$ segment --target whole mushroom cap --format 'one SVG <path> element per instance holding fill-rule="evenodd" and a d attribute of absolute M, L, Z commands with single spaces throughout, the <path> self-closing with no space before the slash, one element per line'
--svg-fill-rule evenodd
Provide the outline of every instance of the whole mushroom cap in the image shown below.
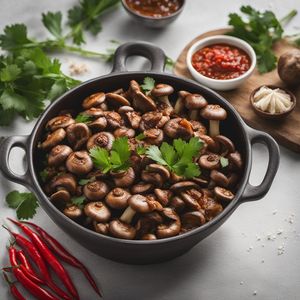
<path fill-rule="evenodd" d="M 87 151 L 77 151 L 70 154 L 66 162 L 66 166 L 69 172 L 73 173 L 77 175 L 83 175 L 89 173 L 93 168 L 93 164 L 92 160 Z"/>
<path fill-rule="evenodd" d="M 99 223 L 96 221 L 94 221 L 93 224 L 93 226 L 96 232 L 101 233 L 99 234 L 107 235 L 109 230 L 109 224 L 107 223 Z"/>
<path fill-rule="evenodd" d="M 231 201 L 234 197 L 235 196 L 231 191 L 221 187 L 217 186 L 214 189 L 214 193 L 217 199 L 227 201 Z"/>
<path fill-rule="evenodd" d="M 110 132 L 101 132 L 93 135 L 88 139 L 86 146 L 88 150 L 92 149 L 92 148 L 97 146 L 102 148 L 106 148 L 107 150 L 111 150 L 113 142 L 114 142 L 115 138 Z"/>
<path fill-rule="evenodd" d="M 214 104 L 209 104 L 202 109 L 201 108 L 200 114 L 204 119 L 213 120 L 220 120 L 218 121 L 224 120 L 227 118 L 227 114 L 226 110 L 221 107 L 220 105 Z"/>
<path fill-rule="evenodd" d="M 123 209 L 127 207 L 128 205 L 128 200 L 131 195 L 130 193 L 123 189 L 118 187 L 117 187 L 112 190 L 106 195 L 105 201 L 111 208 L 118 209 Z"/>
<path fill-rule="evenodd" d="M 107 103 L 110 104 L 120 106 L 129 106 L 130 104 L 130 103 L 126 98 L 119 94 L 115 93 L 107 93 L 106 96 Z"/>
<path fill-rule="evenodd" d="M 70 205 L 72 206 L 67 206 L 63 211 L 64 214 L 68 217 L 72 219 L 76 219 L 82 216 L 82 208 L 81 210 L 78 206 L 74 205 Z"/>
<path fill-rule="evenodd" d="M 208 170 L 219 169 L 220 167 L 220 156 L 216 154 L 208 154 L 206 155 L 202 155 L 199 159 L 199 164 L 201 168 L 208 169 Z"/>
<path fill-rule="evenodd" d="M 182 215 L 181 220 L 184 228 L 187 229 L 192 229 L 200 226 L 204 224 L 205 224 L 206 220 L 204 214 L 200 211 L 191 211 L 193 212 L 188 212 Z"/>
<path fill-rule="evenodd" d="M 40 147 L 45 150 L 46 150 L 50 149 L 59 144 L 63 141 L 66 136 L 66 132 L 63 128 L 59 128 L 52 132 L 53 133 L 48 134 L 46 140 L 40 144 Z"/>
<path fill-rule="evenodd" d="M 178 182 L 174 184 L 170 187 L 170 190 L 176 192 L 188 189 L 194 188 L 198 188 L 198 186 L 195 182 L 191 181 L 182 181 Z"/>
<path fill-rule="evenodd" d="M 133 168 L 131 167 L 130 167 L 125 171 L 113 172 L 111 171 L 110 173 L 113 178 L 114 182 L 114 184 L 118 187 L 128 187 L 132 185 L 135 179 L 135 173 Z"/>
<path fill-rule="evenodd" d="M 189 94 L 185 97 L 184 102 L 185 100 L 185 106 L 186 108 L 191 110 L 196 109 L 200 109 L 204 107 L 208 104 L 206 100 L 202 95 L 198 94 Z"/>
<path fill-rule="evenodd" d="M 110 219 L 111 215 L 110 211 L 103 202 L 99 201 L 95 202 L 91 202 L 85 205 L 84 207 L 84 211 L 85 215 L 98 222 L 106 222 Z"/>
<path fill-rule="evenodd" d="M 158 238 L 165 238 L 174 236 L 179 234 L 181 227 L 181 222 L 179 217 L 176 213 L 172 208 L 164 208 L 163 213 L 165 216 L 165 217 L 169 219 L 168 223 L 158 225 L 156 232 L 156 234 Z"/>
<path fill-rule="evenodd" d="M 142 195 L 138 194 L 134 195 L 132 195 L 128 200 L 128 205 L 135 211 L 141 213 L 147 213 L 151 212 L 155 210 L 162 210 L 162 207 L 160 203 L 156 201 L 151 200 L 148 198 Z"/>
<path fill-rule="evenodd" d="M 54 177 L 50 183 L 50 189 L 55 191 L 63 188 L 64 189 L 68 191 L 71 195 L 74 195 L 76 192 L 77 184 L 76 179 L 74 175 L 69 173 L 65 173 L 67 174 L 61 174 Z"/>
<path fill-rule="evenodd" d="M 94 201 L 103 199 L 108 193 L 109 192 L 109 188 L 107 184 L 105 182 L 97 180 L 98 181 L 94 181 L 87 184 L 83 187 L 83 192 L 87 199 Z"/>
<path fill-rule="evenodd" d="M 167 96 L 173 93 L 174 92 L 174 88 L 171 86 L 167 84 L 165 84 L 159 83 L 161 84 L 157 84 L 151 91 L 151 95 L 155 97 Z"/>
<path fill-rule="evenodd" d="M 126 239 L 131 240 L 135 238 L 136 233 L 136 229 L 132 226 L 119 220 L 114 220 L 109 223 L 109 231 L 111 234 L 113 236 L 117 238 Z"/>
<path fill-rule="evenodd" d="M 67 190 L 63 189 L 58 190 L 58 191 L 51 195 L 50 199 L 53 204 L 60 207 L 60 206 L 64 207 L 66 203 L 70 201 L 71 197 L 70 193 Z"/>
<path fill-rule="evenodd" d="M 89 138 L 91 134 L 89 127 L 84 123 L 76 123 L 67 127 L 66 132 L 68 141 L 74 150 L 78 150 L 79 149 L 86 143 Z"/>
<path fill-rule="evenodd" d="M 151 99 L 151 98 L 140 91 L 136 91 L 133 97 L 133 107 L 138 110 L 143 112 L 152 111 L 156 109 L 156 105 L 153 99 Z"/>
<path fill-rule="evenodd" d="M 106 118 L 102 116 L 103 117 L 98 117 L 97 119 L 92 122 L 89 122 L 88 127 L 97 131 L 101 131 L 107 126 L 107 122 Z"/>
<path fill-rule="evenodd" d="M 50 120 L 46 125 L 46 129 L 49 130 L 54 131 L 60 128 L 64 128 L 67 127 L 72 124 L 76 122 L 75 121 L 71 116 L 67 115 L 61 115 L 56 117 L 55 117 Z"/>
<path fill-rule="evenodd" d="M 99 92 L 91 95 L 84 99 L 84 101 L 82 103 L 83 108 L 85 109 L 89 109 L 93 107 L 96 107 L 103 103 L 105 100 L 105 94 L 103 92 Z"/>
<path fill-rule="evenodd" d="M 51 166 L 58 166 L 64 163 L 68 156 L 72 153 L 72 149 L 69 146 L 65 145 L 58 145 L 51 149 L 51 150 L 48 157 L 48 165 Z"/>

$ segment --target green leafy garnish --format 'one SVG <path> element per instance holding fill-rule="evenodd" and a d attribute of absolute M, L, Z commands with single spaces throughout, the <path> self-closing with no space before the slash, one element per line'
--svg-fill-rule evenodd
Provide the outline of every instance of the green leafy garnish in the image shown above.
<path fill-rule="evenodd" d="M 49 174 L 47 170 L 48 169 L 44 169 L 39 173 L 40 179 L 41 177 L 42 182 L 46 182 L 48 178 Z"/>
<path fill-rule="evenodd" d="M 77 115 L 75 119 L 76 122 L 79 123 L 88 123 L 93 120 L 92 116 L 88 115 L 84 113 L 81 113 Z"/>
<path fill-rule="evenodd" d="M 146 138 L 145 134 L 143 133 L 141 133 L 139 134 L 134 138 L 138 141 L 140 141 Z"/>
<path fill-rule="evenodd" d="M 96 180 L 96 179 L 93 175 L 93 177 L 85 179 L 80 179 L 78 183 L 78 184 L 82 186 L 87 184 Z"/>
<path fill-rule="evenodd" d="M 85 196 L 78 196 L 80 197 L 75 197 L 71 198 L 71 202 L 74 206 L 75 205 L 79 207 L 82 207 L 86 199 Z"/>
<path fill-rule="evenodd" d="M 9 193 L 8 193 L 6 197 L 6 201 L 9 207 L 15 209 L 17 214 L 18 219 L 29 219 L 33 217 L 36 213 L 36 210 L 39 205 L 35 195 L 29 192 L 25 192 L 21 193 L 17 191 L 13 191 Z"/>
<path fill-rule="evenodd" d="M 140 85 L 144 93 L 149 93 L 155 86 L 155 80 L 153 78 L 149 77 L 145 77 L 143 81 L 143 84 Z"/>
<path fill-rule="evenodd" d="M 220 161 L 222 168 L 224 168 L 228 166 L 229 162 L 227 158 L 223 157 L 222 158 L 221 156 Z"/>
<path fill-rule="evenodd" d="M 204 143 L 199 138 L 193 137 L 187 143 L 181 139 L 177 139 L 173 140 L 173 145 L 163 142 L 160 148 L 156 146 L 150 146 L 146 151 L 147 156 L 155 161 L 160 164 L 168 167 L 170 171 L 174 172 L 178 175 L 187 178 L 198 177 L 201 173 L 199 167 L 193 160 L 198 154 Z"/>
<path fill-rule="evenodd" d="M 268 10 L 261 12 L 256 10 L 250 6 L 241 6 L 240 11 L 245 15 L 246 19 L 236 13 L 229 14 L 229 25 L 233 25 L 233 30 L 227 34 L 243 39 L 253 47 L 257 56 L 258 70 L 259 68 L 260 73 L 266 73 L 276 68 L 277 59 L 272 50 L 272 47 L 276 41 L 281 39 L 284 31 L 282 25 L 273 12 Z M 283 18 L 282 23 L 286 23 L 298 13 L 293 9 L 287 16 Z"/>
<path fill-rule="evenodd" d="M 127 170 L 130 166 L 130 160 L 129 162 L 130 154 L 130 150 L 127 137 L 122 137 L 114 140 L 111 151 L 110 152 L 104 148 L 96 147 L 92 148 L 89 152 L 95 166 L 100 169 L 104 173 L 111 171 L 109 170 L 116 171 Z"/>
<path fill-rule="evenodd" d="M 144 155 L 146 152 L 147 148 L 143 147 L 145 146 L 139 145 L 138 145 L 136 149 L 136 153 L 139 155 Z"/>

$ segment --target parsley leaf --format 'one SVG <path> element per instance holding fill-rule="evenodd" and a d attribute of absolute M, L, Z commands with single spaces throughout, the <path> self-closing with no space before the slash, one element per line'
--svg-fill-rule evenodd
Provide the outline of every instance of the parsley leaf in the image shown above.
<path fill-rule="evenodd" d="M 229 162 L 227 158 L 223 157 L 222 158 L 221 156 L 220 161 L 222 168 L 224 168 L 228 166 Z"/>
<path fill-rule="evenodd" d="M 87 184 L 96 180 L 96 179 L 93 175 L 93 177 L 85 179 L 80 179 L 78 183 L 78 184 L 82 186 Z"/>
<path fill-rule="evenodd" d="M 44 25 L 49 31 L 54 36 L 59 39 L 63 38 L 62 33 L 62 13 L 60 12 L 48 12 L 45 14 L 44 12 L 42 15 L 42 21 Z"/>
<path fill-rule="evenodd" d="M 145 77 L 143 81 L 143 84 L 141 85 L 140 86 L 144 92 L 144 93 L 148 93 L 149 92 L 154 88 L 155 84 L 155 80 L 153 78 L 149 77 Z"/>
<path fill-rule="evenodd" d="M 48 169 L 46 169 L 42 170 L 39 174 L 40 178 L 41 178 L 42 182 L 46 182 L 48 178 L 49 174 L 47 170 Z"/>
<path fill-rule="evenodd" d="M 158 163 L 167 167 L 178 175 L 186 178 L 190 178 L 200 176 L 201 172 L 198 165 L 192 161 L 196 157 L 203 146 L 203 141 L 198 138 L 194 137 L 187 142 L 186 142 L 181 139 L 175 139 L 172 146 L 164 141 L 160 147 L 154 146 L 150 146 L 146 151 L 146 155 Z"/>
<path fill-rule="evenodd" d="M 146 148 L 142 145 L 138 145 L 136 148 L 136 153 L 139 155 L 144 155 L 146 152 L 147 148 Z"/>
<path fill-rule="evenodd" d="M 77 115 L 75 119 L 76 122 L 79 123 L 90 123 L 88 122 L 92 121 L 92 116 L 90 116 L 84 113 L 81 113 Z"/>
<path fill-rule="evenodd" d="M 84 196 L 78 196 L 80 197 L 75 197 L 71 198 L 71 202 L 72 204 L 77 206 L 79 207 L 83 207 L 84 203 L 86 199 L 86 197 Z"/>
<path fill-rule="evenodd" d="M 29 192 L 27 193 L 21 193 L 17 191 L 13 191 L 9 193 L 8 193 L 6 197 L 6 201 L 9 207 L 15 209 L 17 214 L 18 219 L 29 219 L 33 217 L 36 213 L 36 210 L 38 206 L 39 206 L 36 198 L 35 195 Z"/>
<path fill-rule="evenodd" d="M 143 133 L 141 133 L 139 134 L 134 138 L 138 141 L 140 141 L 146 138 L 145 134 Z"/>

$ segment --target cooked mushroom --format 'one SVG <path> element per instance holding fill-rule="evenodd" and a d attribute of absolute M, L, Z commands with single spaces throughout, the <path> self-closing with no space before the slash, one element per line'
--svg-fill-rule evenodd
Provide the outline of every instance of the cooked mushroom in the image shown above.
<path fill-rule="evenodd" d="M 84 101 L 82 103 L 83 108 L 87 110 L 93 107 L 97 107 L 105 101 L 105 94 L 103 92 L 99 92 L 91 95 L 84 99 Z"/>
<path fill-rule="evenodd" d="M 90 122 L 88 123 L 88 127 L 97 131 L 100 131 L 106 128 L 107 124 L 107 122 L 106 118 L 102 116 L 103 117 L 98 117 L 97 119 L 92 122 Z"/>
<path fill-rule="evenodd" d="M 189 111 L 189 115 L 191 120 L 197 120 L 198 118 L 198 111 L 203 108 L 208 104 L 206 100 L 202 95 L 198 94 L 188 94 L 184 99 L 185 106 Z"/>
<path fill-rule="evenodd" d="M 222 135 L 219 135 L 214 137 L 214 140 L 221 145 L 220 153 L 221 156 L 225 156 L 229 153 L 235 152 L 235 147 L 232 141 L 227 137 Z"/>
<path fill-rule="evenodd" d="M 135 137 L 135 130 L 131 128 L 123 127 L 119 127 L 121 128 L 117 128 L 114 132 L 115 133 L 113 133 L 116 138 L 121 137 L 126 137 L 131 138 Z"/>
<path fill-rule="evenodd" d="M 152 111 L 156 109 L 156 105 L 152 98 L 151 98 L 140 91 L 136 91 L 133 96 L 133 107 L 138 110 L 143 112 Z"/>
<path fill-rule="evenodd" d="M 192 128 L 194 132 L 194 136 L 199 137 L 202 135 L 206 135 L 207 133 L 206 127 L 199 121 L 194 120 L 190 120 L 190 122 L 192 126 Z"/>
<path fill-rule="evenodd" d="M 241 155 L 237 150 L 236 152 L 230 153 L 228 156 L 229 161 L 232 163 L 237 170 L 241 170 L 243 166 L 243 163 Z"/>
<path fill-rule="evenodd" d="M 185 205 L 193 210 L 199 210 L 201 207 L 200 202 L 202 198 L 202 193 L 199 191 L 195 189 L 189 189 L 185 191 L 180 193 L 181 198 L 185 203 Z"/>
<path fill-rule="evenodd" d="M 164 115 L 160 112 L 156 111 L 149 111 L 151 112 L 144 113 L 141 118 L 141 121 L 139 126 L 141 131 L 144 131 L 148 129 L 152 129 L 156 127 L 157 127 L 158 124 L 163 116 Z"/>
<path fill-rule="evenodd" d="M 204 140 L 205 145 L 204 146 L 200 151 L 204 153 L 207 152 L 207 148 L 210 152 L 211 151 L 216 153 L 219 152 L 219 143 L 217 142 L 211 137 L 205 134 L 201 135 L 203 134 L 197 135 L 195 133 L 195 136 L 198 136 L 203 142 Z"/>
<path fill-rule="evenodd" d="M 181 113 L 184 108 L 184 100 L 186 96 L 190 94 L 189 92 L 185 91 L 179 91 L 178 94 L 178 98 L 175 104 L 174 111 L 177 114 Z"/>
<path fill-rule="evenodd" d="M 217 199 L 226 201 L 230 201 L 234 198 L 234 194 L 231 191 L 221 187 L 218 186 L 214 188 L 214 193 Z"/>
<path fill-rule="evenodd" d="M 67 137 L 67 139 L 70 145 L 72 146 L 73 150 L 78 150 L 86 143 L 89 138 L 91 134 L 89 127 L 84 123 L 76 123 L 67 127 L 66 131 Z"/>
<path fill-rule="evenodd" d="M 168 206 L 167 205 L 172 196 L 172 192 L 169 190 L 165 190 L 157 188 L 153 190 L 155 191 L 154 192 L 156 196 L 158 201 L 164 206 Z"/>
<path fill-rule="evenodd" d="M 106 195 L 105 201 L 111 208 L 118 209 L 123 209 L 127 207 L 128 205 L 128 200 L 131 195 L 129 192 L 121 188 L 117 187 L 112 190 Z"/>
<path fill-rule="evenodd" d="M 136 229 L 132 226 L 119 220 L 114 220 L 109 223 L 109 231 L 111 234 L 113 236 L 117 238 L 126 239 L 131 240 L 135 238 L 136 233 Z"/>
<path fill-rule="evenodd" d="M 216 170 L 212 170 L 210 174 L 210 178 L 218 185 L 222 187 L 227 187 L 229 183 L 229 181 L 226 175 Z"/>
<path fill-rule="evenodd" d="M 118 187 L 129 187 L 134 182 L 135 178 L 135 173 L 132 167 L 131 167 L 126 170 L 127 171 L 112 172 L 110 173 L 113 178 L 114 182 L 114 184 Z"/>
<path fill-rule="evenodd" d="M 139 113 L 135 111 L 129 111 L 125 113 L 126 117 L 127 117 L 128 121 L 133 129 L 135 129 L 139 128 L 139 126 L 141 119 L 140 113 Z"/>
<path fill-rule="evenodd" d="M 158 238 L 154 235 L 156 234 L 148 233 L 146 234 L 145 234 L 140 238 L 143 240 L 155 240 Z"/>
<path fill-rule="evenodd" d="M 212 220 L 215 217 L 223 211 L 223 208 L 221 204 L 216 201 L 212 198 L 208 198 L 205 204 L 203 207 L 205 211 L 205 216 L 208 221 Z"/>
<path fill-rule="evenodd" d="M 86 110 L 81 114 L 83 114 L 92 118 L 97 118 L 102 117 L 104 116 L 104 112 L 103 108 L 97 107 L 90 107 L 92 108 Z"/>
<path fill-rule="evenodd" d="M 50 199 L 53 204 L 58 207 L 61 208 L 65 207 L 66 203 L 70 201 L 71 197 L 70 193 L 66 190 L 64 189 L 60 189 L 51 195 Z"/>
<path fill-rule="evenodd" d="M 107 195 L 109 191 L 109 187 L 108 186 L 105 182 L 97 180 L 86 184 L 83 189 L 83 192 L 86 198 L 93 201 L 97 201 L 102 199 Z"/>
<path fill-rule="evenodd" d="M 145 137 L 144 142 L 149 144 L 156 145 L 160 145 L 162 142 L 164 138 L 164 135 L 162 130 L 157 128 L 153 128 L 151 129 L 145 130 L 144 133 Z"/>
<path fill-rule="evenodd" d="M 82 213 L 82 209 L 75 205 L 70 205 L 72 206 L 67 206 L 63 211 L 64 215 L 65 215 L 71 219 L 75 220 L 76 219 L 77 219 L 82 216 L 83 212 Z"/>
<path fill-rule="evenodd" d="M 163 129 L 165 134 L 169 137 L 174 139 L 177 138 L 181 138 L 186 140 L 190 139 L 193 135 L 193 129 L 191 123 L 185 119 L 181 118 L 173 118 L 175 119 L 170 119 L 165 125 Z"/>
<path fill-rule="evenodd" d="M 171 86 L 167 84 L 157 84 L 151 91 L 151 95 L 158 99 L 160 101 L 167 104 L 167 105 L 171 106 L 168 96 L 172 94 L 174 92 L 174 88 Z"/>
<path fill-rule="evenodd" d="M 198 188 L 198 186 L 195 182 L 191 181 L 183 181 L 176 183 L 171 186 L 170 189 L 172 191 L 176 193 L 176 192 L 180 192 L 184 190 L 195 188 Z"/>
<path fill-rule="evenodd" d="M 85 215 L 91 218 L 91 219 L 101 223 L 106 222 L 109 220 L 111 215 L 110 211 L 103 202 L 99 201 L 95 202 L 91 202 L 85 205 L 84 207 L 84 211 Z"/>
<path fill-rule="evenodd" d="M 114 106 L 126 106 L 130 105 L 130 103 L 126 98 L 119 94 L 115 93 L 107 93 L 106 96 L 106 100 L 108 104 L 112 104 Z"/>
<path fill-rule="evenodd" d="M 146 171 L 148 170 L 142 170 L 141 177 L 143 181 L 151 183 L 157 187 L 161 187 L 165 181 L 162 175 L 156 172 Z"/>
<path fill-rule="evenodd" d="M 50 166 L 54 166 L 56 167 L 64 163 L 69 155 L 72 153 L 72 149 L 69 146 L 65 145 L 58 145 L 51 149 L 51 150 L 48 157 L 48 165 Z"/>
<path fill-rule="evenodd" d="M 86 146 L 88 150 L 89 150 L 97 146 L 102 148 L 106 148 L 107 150 L 111 150 L 112 146 L 113 143 L 115 139 L 113 135 L 109 132 L 101 132 L 93 135 L 88 139 Z"/>
<path fill-rule="evenodd" d="M 178 213 L 182 212 L 185 208 L 185 203 L 180 197 L 176 196 L 172 198 L 169 203 L 169 207 L 173 208 L 177 213 Z"/>
<path fill-rule="evenodd" d="M 199 112 L 201 116 L 206 119 L 210 121 L 209 132 L 211 137 L 214 137 L 220 134 L 219 125 L 219 121 L 224 120 L 226 119 L 227 115 L 227 111 L 220 106 L 215 104 L 210 104 L 206 106 Z"/>
<path fill-rule="evenodd" d="M 206 220 L 204 215 L 203 212 L 199 211 L 194 211 L 188 212 L 182 215 L 181 219 L 182 223 L 182 226 L 186 229 L 190 230 L 205 224 Z"/>
<path fill-rule="evenodd" d="M 179 217 L 176 213 L 172 208 L 164 208 L 162 212 L 164 216 L 165 216 L 167 220 L 166 220 L 165 224 L 161 224 L 157 226 L 156 234 L 158 238 L 166 238 L 174 236 L 179 234 L 181 227 L 181 222 Z"/>
<path fill-rule="evenodd" d="M 89 173 L 93 168 L 93 163 L 87 151 L 78 151 L 70 154 L 66 162 L 66 166 L 69 172 L 73 173 L 77 175 L 83 175 Z"/>
<path fill-rule="evenodd" d="M 97 232 L 104 235 L 108 235 L 109 229 L 109 224 L 107 223 L 99 223 L 96 221 L 94 221 L 93 224 L 93 226 L 96 232 Z"/>
<path fill-rule="evenodd" d="M 152 189 L 153 191 L 153 185 L 150 183 L 141 181 L 141 182 L 138 183 L 132 186 L 131 190 L 132 194 L 140 194 L 149 193 Z"/>
<path fill-rule="evenodd" d="M 63 174 L 59 175 L 52 179 L 51 183 L 50 184 L 50 189 L 53 191 L 61 190 L 62 189 L 66 190 L 72 195 L 74 195 L 76 192 L 77 184 L 74 175 L 73 175 L 69 173 L 65 173 L 67 174 Z"/>
<path fill-rule="evenodd" d="M 52 148 L 57 145 L 63 141 L 66 135 L 66 131 L 62 128 L 59 128 L 52 132 L 53 133 L 48 134 L 46 140 L 40 144 L 40 148 L 47 150 Z"/>
<path fill-rule="evenodd" d="M 75 123 L 75 120 L 69 115 L 61 115 L 56 117 L 55 117 L 50 120 L 46 125 L 46 129 L 52 131 L 54 131 L 60 128 L 65 128 L 74 123 Z"/>
<path fill-rule="evenodd" d="M 108 126 L 109 126 L 114 129 L 123 126 L 123 120 L 120 114 L 114 111 L 108 111 L 103 113 L 106 113 L 104 114 L 107 121 Z"/>
<path fill-rule="evenodd" d="M 220 156 L 216 154 L 209 154 L 205 155 L 202 155 L 198 161 L 201 168 L 208 169 L 208 170 L 219 169 L 220 167 Z"/>
<path fill-rule="evenodd" d="M 122 115 L 123 114 L 127 113 L 128 112 L 132 112 L 134 111 L 133 107 L 129 106 L 121 106 L 120 108 L 119 106 L 118 113 Z"/>

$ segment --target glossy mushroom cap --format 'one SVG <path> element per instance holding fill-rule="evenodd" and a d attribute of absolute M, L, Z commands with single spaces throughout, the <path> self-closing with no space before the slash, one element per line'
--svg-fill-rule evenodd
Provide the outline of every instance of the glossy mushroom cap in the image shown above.
<path fill-rule="evenodd" d="M 68 157 L 72 152 L 72 150 L 69 146 L 65 145 L 58 145 L 51 149 L 51 150 L 48 157 L 48 165 L 50 166 L 54 166 L 56 167 L 64 163 Z"/>
<path fill-rule="evenodd" d="M 107 223 L 99 223 L 96 221 L 94 221 L 93 224 L 93 226 L 96 232 L 104 235 L 107 235 L 109 231 L 109 224 Z"/>
<path fill-rule="evenodd" d="M 169 137 L 174 139 L 177 138 L 181 138 L 186 140 L 190 139 L 193 135 L 193 129 L 191 124 L 188 120 L 181 118 L 173 118 L 175 119 L 170 119 L 165 125 L 163 129 L 165 134 Z"/>
<path fill-rule="evenodd" d="M 89 138 L 91 134 L 89 127 L 84 123 L 76 123 L 67 127 L 66 131 L 69 144 L 72 146 L 73 150 L 78 150 L 86 143 Z"/>
<path fill-rule="evenodd" d="M 105 129 L 107 125 L 107 121 L 105 117 L 101 116 L 103 117 L 98 117 L 97 119 L 92 122 L 89 122 L 88 127 L 95 130 L 96 131 L 101 131 Z"/>
<path fill-rule="evenodd" d="M 176 193 L 185 190 L 194 188 L 198 188 L 198 186 L 195 182 L 191 181 L 180 181 L 182 182 L 178 182 L 174 184 L 170 187 L 170 190 Z"/>
<path fill-rule="evenodd" d="M 67 127 L 72 124 L 76 122 L 75 121 L 71 116 L 67 115 L 61 115 L 56 117 L 55 117 L 50 120 L 46 125 L 46 129 L 52 131 L 52 132 L 60 128 L 64 128 Z"/>
<path fill-rule="evenodd" d="M 83 212 L 79 207 L 75 205 L 70 205 L 72 206 L 67 206 L 63 211 L 64 214 L 71 219 L 76 219 L 82 216 Z"/>
<path fill-rule="evenodd" d="M 68 203 L 70 201 L 71 197 L 70 193 L 66 190 L 65 189 L 61 189 L 55 192 L 55 193 L 51 195 L 50 199 L 53 204 L 58 207 L 61 208 L 65 207 L 66 203 Z"/>
<path fill-rule="evenodd" d="M 224 120 L 227 118 L 227 114 L 226 110 L 221 107 L 220 105 L 214 104 L 209 104 L 203 108 L 200 113 L 201 117 L 208 120 L 215 120 L 219 121 Z"/>
<path fill-rule="evenodd" d="M 76 192 L 77 184 L 76 179 L 74 175 L 69 173 L 65 173 L 67 174 L 62 174 L 57 176 L 53 178 L 50 184 L 50 188 L 52 191 L 56 191 L 61 189 L 65 189 L 66 190 L 72 195 L 74 195 Z"/>
<path fill-rule="evenodd" d="M 78 151 L 71 154 L 70 154 L 66 162 L 66 166 L 69 172 L 73 173 L 77 175 L 83 175 L 89 173 L 93 168 L 93 163 L 87 151 Z"/>
<path fill-rule="evenodd" d="M 212 170 L 210 174 L 210 178 L 218 185 L 222 187 L 227 187 L 229 183 L 229 180 L 226 175 L 216 170 Z"/>
<path fill-rule="evenodd" d="M 128 200 L 131 195 L 130 193 L 123 189 L 117 187 L 110 191 L 106 196 L 105 201 L 111 208 L 118 209 L 123 209 L 127 207 L 128 205 Z"/>
<path fill-rule="evenodd" d="M 82 104 L 83 108 L 87 110 L 93 107 L 97 107 L 105 101 L 105 94 L 103 92 L 99 92 L 91 95 L 84 99 L 83 103 Z"/>
<path fill-rule="evenodd" d="M 99 201 L 95 202 L 91 202 L 85 205 L 84 207 L 84 211 L 85 215 L 98 222 L 106 222 L 110 219 L 111 215 L 110 211 L 103 202 Z"/>
<path fill-rule="evenodd" d="M 119 220 L 114 220 L 109 223 L 109 231 L 111 234 L 113 236 L 117 238 L 126 239 L 131 240 L 135 238 L 136 233 L 136 229 L 132 226 Z"/>
<path fill-rule="evenodd" d="M 148 234 L 144 234 L 141 238 L 143 240 L 156 240 L 157 238 L 155 234 L 151 233 L 146 233 Z"/>
<path fill-rule="evenodd" d="M 165 84 L 159 83 L 161 84 L 157 84 L 151 91 L 151 95 L 155 97 L 157 97 L 168 96 L 174 92 L 174 88 L 171 86 L 167 84 Z"/>
<path fill-rule="evenodd" d="M 149 111 L 151 112 L 144 113 L 141 118 L 141 121 L 139 126 L 141 131 L 144 131 L 148 129 L 152 129 L 156 127 L 157 127 L 158 124 L 163 116 L 164 115 L 160 112 L 156 111 Z"/>
<path fill-rule="evenodd" d="M 157 188 L 153 190 L 155 191 L 154 192 L 156 196 L 158 201 L 164 206 L 167 206 L 169 202 L 170 198 L 171 200 L 172 192 L 169 190 L 164 190 Z"/>
<path fill-rule="evenodd" d="M 88 150 L 89 150 L 97 146 L 102 148 L 106 148 L 107 150 L 111 150 L 113 142 L 115 139 L 115 137 L 109 132 L 102 132 L 92 135 L 88 140 L 86 146 Z"/>
<path fill-rule="evenodd" d="M 166 218 L 167 219 L 165 224 L 162 224 L 158 225 L 156 232 L 156 236 L 159 238 L 166 238 L 178 235 L 180 231 L 181 227 L 181 222 L 179 217 L 176 213 L 172 208 L 164 208 L 163 213 Z"/>
<path fill-rule="evenodd" d="M 214 188 L 214 193 L 217 199 L 226 201 L 230 201 L 233 200 L 234 196 L 235 196 L 231 191 L 221 187 L 219 187 L 218 186 Z"/>
<path fill-rule="evenodd" d="M 123 127 L 119 127 L 121 128 L 118 128 L 114 131 L 113 136 L 114 134 L 115 138 L 124 137 L 132 138 L 135 137 L 135 130 L 131 128 Z"/>
<path fill-rule="evenodd" d="M 39 147 L 43 149 L 44 150 L 48 150 L 59 144 L 63 141 L 66 136 L 66 132 L 63 128 L 59 128 L 47 135 L 47 137 L 45 141 L 41 143 Z"/>
<path fill-rule="evenodd" d="M 208 155 L 203 155 L 200 157 L 198 162 L 201 168 L 208 169 L 208 170 L 219 169 L 220 167 L 220 156 L 216 154 L 206 154 Z"/>
<path fill-rule="evenodd" d="M 181 198 L 185 203 L 185 205 L 193 210 L 198 210 L 201 208 L 200 201 L 201 203 L 202 194 L 201 192 L 195 189 L 190 189 L 180 193 Z"/>
<path fill-rule="evenodd" d="M 144 142 L 153 145 L 160 145 L 162 142 L 164 138 L 164 134 L 162 130 L 157 128 L 154 128 L 146 130 L 144 132 L 145 137 Z"/>
<path fill-rule="evenodd" d="M 109 173 L 112 175 L 114 182 L 117 187 L 128 187 L 132 185 L 135 179 L 135 173 L 132 167 L 131 167 L 126 170 L 127 171 L 113 172 Z"/>
<path fill-rule="evenodd" d="M 185 103 L 185 107 L 190 110 L 199 109 L 203 108 L 204 107 L 208 104 L 206 100 L 202 95 L 198 94 L 189 94 L 185 97 L 184 101 Z"/>
<path fill-rule="evenodd" d="M 243 161 L 241 155 L 237 150 L 236 152 L 230 153 L 228 156 L 228 158 L 231 163 L 235 168 L 236 169 L 240 171 L 242 169 L 243 165 Z"/>
<path fill-rule="evenodd" d="M 162 210 L 162 207 L 160 203 L 156 201 L 151 200 L 148 198 L 142 195 L 138 194 L 134 195 L 132 195 L 128 200 L 128 205 L 135 211 L 141 213 L 147 213 L 151 212 L 155 210 Z"/>
<path fill-rule="evenodd" d="M 203 207 L 205 210 L 205 216 L 208 221 L 212 219 L 222 212 L 223 210 L 223 209 L 222 205 L 212 198 L 208 198 L 204 206 Z"/>
<path fill-rule="evenodd" d="M 206 220 L 204 214 L 200 211 L 191 211 L 193 212 L 188 212 L 182 215 L 181 219 L 183 228 L 188 229 L 190 229 L 189 230 L 200 226 L 204 224 L 205 224 Z"/>
<path fill-rule="evenodd" d="M 130 103 L 126 98 L 119 94 L 115 93 L 107 93 L 106 96 L 106 100 L 109 105 L 118 106 L 129 106 L 130 104 Z"/>
<path fill-rule="evenodd" d="M 87 199 L 94 201 L 103 199 L 108 193 L 109 192 L 109 188 L 107 184 L 104 182 L 98 180 L 89 183 L 84 186 L 83 191 L 84 194 Z"/>
<path fill-rule="evenodd" d="M 154 101 L 150 97 L 145 95 L 145 94 L 140 91 L 136 91 L 133 96 L 133 107 L 138 110 L 143 112 L 152 111 L 156 109 L 156 105 Z"/>
<path fill-rule="evenodd" d="M 142 181 L 138 183 L 132 186 L 131 189 L 132 194 L 140 194 L 149 193 L 153 188 L 153 184 L 146 182 L 145 182 Z"/>

